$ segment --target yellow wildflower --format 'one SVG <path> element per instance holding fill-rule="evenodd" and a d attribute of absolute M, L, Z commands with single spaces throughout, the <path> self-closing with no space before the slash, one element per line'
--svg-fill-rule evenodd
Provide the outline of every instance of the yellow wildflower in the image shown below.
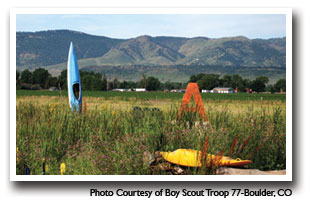
<path fill-rule="evenodd" d="M 60 168 L 60 172 L 62 176 L 65 172 L 66 170 L 66 168 L 65 163 L 61 163 Z"/>
<path fill-rule="evenodd" d="M 18 153 L 18 146 L 16 149 L 16 158 L 17 164 L 19 162 Z"/>

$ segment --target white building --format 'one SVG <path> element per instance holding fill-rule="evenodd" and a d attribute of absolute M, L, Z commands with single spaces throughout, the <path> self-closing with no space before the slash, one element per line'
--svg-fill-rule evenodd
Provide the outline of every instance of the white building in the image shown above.
<path fill-rule="evenodd" d="M 208 90 L 202 89 L 202 91 L 200 92 L 205 93 L 212 93 L 211 90 Z"/>
<path fill-rule="evenodd" d="M 233 93 L 236 91 L 232 88 L 226 87 L 218 87 L 216 88 L 215 88 L 212 90 L 214 94 L 215 93 Z"/>
<path fill-rule="evenodd" d="M 139 92 L 145 92 L 147 90 L 144 88 L 137 88 L 135 89 L 134 90 L 134 91 Z"/>
<path fill-rule="evenodd" d="M 113 91 L 115 91 L 124 92 L 128 90 L 126 89 L 113 89 Z"/>

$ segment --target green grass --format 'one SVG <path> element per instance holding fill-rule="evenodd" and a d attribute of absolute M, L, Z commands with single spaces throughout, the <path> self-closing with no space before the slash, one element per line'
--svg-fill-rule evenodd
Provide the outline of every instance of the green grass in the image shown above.
<path fill-rule="evenodd" d="M 131 98 L 134 98 L 138 100 L 163 100 L 167 99 L 172 100 L 182 100 L 184 93 L 178 93 L 156 92 L 124 92 L 102 91 L 83 91 L 82 94 L 85 97 L 99 97 L 108 99 L 116 97 L 121 100 L 127 100 Z M 236 101 L 234 100 L 243 101 L 259 101 L 263 100 L 268 101 L 277 101 L 286 102 L 286 94 L 249 94 L 245 93 L 227 94 L 220 94 L 202 93 L 201 95 L 204 100 L 212 100 L 216 101 L 229 100 Z M 16 90 L 16 97 L 31 96 L 60 96 L 60 91 L 24 90 Z M 62 91 L 62 96 L 67 96 L 67 91 Z"/>
<path fill-rule="evenodd" d="M 234 158 L 249 159 L 254 162 L 247 167 L 264 170 L 271 170 L 286 169 L 286 121 L 285 112 L 281 106 L 267 107 L 258 100 L 255 111 L 250 105 L 240 113 L 232 113 L 223 103 L 221 97 L 251 97 L 247 94 L 237 94 L 230 96 L 226 96 L 222 94 L 214 94 L 215 104 L 221 108 L 207 107 L 206 111 L 209 121 L 207 125 L 202 124 L 196 114 L 188 113 L 177 122 L 178 105 L 171 102 L 170 108 L 159 113 L 134 111 L 129 108 L 118 109 L 107 107 L 93 107 L 97 109 L 88 109 L 86 113 L 79 115 L 71 112 L 66 101 L 58 96 L 59 92 L 27 91 L 17 91 L 18 102 L 16 108 L 16 145 L 18 149 L 17 174 L 23 174 L 24 167 L 28 166 L 33 174 L 42 174 L 42 159 L 45 158 L 48 169 L 47 174 L 59 174 L 59 167 L 62 162 L 66 164 L 66 174 L 76 174 L 80 175 L 89 174 L 111 175 L 122 174 L 168 174 L 168 172 L 151 169 L 148 165 L 143 162 L 143 154 L 147 151 L 151 153 L 158 151 L 173 151 L 180 148 L 202 150 L 208 135 L 208 153 L 215 154 L 222 152 L 225 156 L 229 155 Z M 84 92 L 85 96 L 97 96 L 104 100 L 108 97 L 118 95 L 124 97 L 135 94 L 138 99 L 160 98 L 164 99 L 170 97 L 181 99 L 183 94 L 162 93 L 158 92 L 147 93 Z M 209 166 L 205 169 L 195 168 L 186 168 L 187 174 L 213 174 Z M 42 103 L 40 98 L 32 97 L 31 101 L 24 101 L 24 94 L 33 95 L 50 95 L 55 96 Z M 283 97 L 277 95 L 271 96 L 263 94 L 263 99 Z M 240 104 L 239 101 L 232 101 L 233 104 Z M 253 98 L 261 94 L 251 94 Z"/>

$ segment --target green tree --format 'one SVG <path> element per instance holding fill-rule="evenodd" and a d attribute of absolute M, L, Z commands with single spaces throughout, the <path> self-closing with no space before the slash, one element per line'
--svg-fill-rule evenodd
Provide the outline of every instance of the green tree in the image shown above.
<path fill-rule="evenodd" d="M 33 76 L 32 72 L 31 72 L 27 69 L 25 70 L 21 73 L 21 83 L 23 83 L 32 84 L 33 82 Z"/>
<path fill-rule="evenodd" d="M 138 87 L 141 88 L 146 88 L 147 84 L 147 79 L 144 73 L 142 73 L 142 77 L 139 83 L 138 82 Z"/>
<path fill-rule="evenodd" d="M 282 91 L 281 90 L 281 88 L 283 92 L 286 92 L 286 79 L 279 79 L 274 85 L 275 90 L 278 92 Z"/>
<path fill-rule="evenodd" d="M 241 91 L 246 91 L 246 88 L 249 88 L 250 90 L 251 86 L 251 81 L 250 80 L 246 78 L 247 79 L 243 79 L 243 83 L 244 89 L 242 90 L 238 90 Z"/>
<path fill-rule="evenodd" d="M 117 78 L 114 78 L 113 83 L 112 81 L 113 85 L 113 89 L 121 88 L 120 87 L 120 83 Z"/>
<path fill-rule="evenodd" d="M 55 87 L 59 87 L 57 86 L 58 84 L 58 79 L 55 77 L 49 76 L 47 79 L 46 83 L 45 88 Z"/>
<path fill-rule="evenodd" d="M 187 82 L 197 82 L 197 78 L 196 75 L 191 75 L 189 81 Z"/>
<path fill-rule="evenodd" d="M 161 85 L 160 81 L 156 78 L 151 76 L 152 77 L 148 77 L 147 80 L 146 90 L 149 91 L 155 91 L 160 89 L 160 85 Z"/>
<path fill-rule="evenodd" d="M 16 89 L 20 89 L 21 85 L 20 84 L 20 78 L 19 80 L 20 76 L 20 72 L 16 70 Z"/>
<path fill-rule="evenodd" d="M 163 86 L 163 87 L 165 90 L 169 90 L 170 92 L 170 90 L 174 89 L 174 87 L 173 83 L 172 83 L 168 81 L 164 83 Z"/>
<path fill-rule="evenodd" d="M 49 77 L 51 77 L 51 76 L 47 70 L 43 68 L 40 68 L 36 69 L 33 73 L 33 83 L 35 84 L 39 84 L 42 88 L 46 88 L 46 84 Z"/>
<path fill-rule="evenodd" d="M 16 69 L 16 81 L 18 81 L 20 76 L 19 70 L 18 72 Z"/>
<path fill-rule="evenodd" d="M 98 91 L 102 90 L 102 82 L 101 78 L 95 77 L 90 76 L 91 80 L 91 83 L 90 90 Z"/>
<path fill-rule="evenodd" d="M 259 76 L 261 77 L 258 77 L 254 80 L 252 81 L 251 86 L 252 90 L 258 92 L 262 92 L 266 90 L 266 86 L 269 80 L 268 78 L 264 76 Z"/>
<path fill-rule="evenodd" d="M 128 89 L 129 87 L 128 83 L 125 79 L 124 81 L 120 83 L 120 88 L 124 89 Z"/>
<path fill-rule="evenodd" d="M 113 90 L 113 82 L 108 81 L 107 84 L 107 90 Z"/>
<path fill-rule="evenodd" d="M 101 90 L 106 91 L 107 89 L 107 79 L 105 75 L 102 76 Z"/>
<path fill-rule="evenodd" d="M 270 85 L 267 85 L 266 90 L 267 92 L 271 92 L 272 93 L 276 92 L 276 91 L 273 85 L 272 84 L 268 84 Z"/>
<path fill-rule="evenodd" d="M 221 81 L 222 82 L 222 86 L 225 87 L 231 87 L 232 79 L 233 78 L 229 75 L 224 75 Z"/>
<path fill-rule="evenodd" d="M 128 89 L 132 89 L 137 88 L 137 83 L 132 81 L 129 81 L 128 84 Z"/>
<path fill-rule="evenodd" d="M 204 74 L 204 75 L 201 79 L 200 78 L 197 82 L 200 90 L 205 89 L 210 90 L 214 88 L 215 87 L 219 86 L 220 82 L 219 77 L 221 76 L 214 74 Z"/>
<path fill-rule="evenodd" d="M 82 90 L 92 90 L 92 78 L 90 74 L 90 73 L 84 71 L 80 71 L 80 75 Z"/>
<path fill-rule="evenodd" d="M 60 85 L 61 89 L 66 90 L 67 88 L 67 71 L 65 68 L 65 71 L 64 69 L 58 77 L 58 82 Z"/>
<path fill-rule="evenodd" d="M 243 80 L 241 76 L 237 74 L 235 74 L 231 76 L 231 86 L 229 87 L 235 88 L 233 89 L 238 88 L 238 90 L 243 91 L 244 91 L 246 87 L 245 86 Z"/>
<path fill-rule="evenodd" d="M 204 73 L 200 73 L 196 75 L 192 75 L 190 78 L 189 82 L 197 82 L 207 75 L 207 74 Z"/>

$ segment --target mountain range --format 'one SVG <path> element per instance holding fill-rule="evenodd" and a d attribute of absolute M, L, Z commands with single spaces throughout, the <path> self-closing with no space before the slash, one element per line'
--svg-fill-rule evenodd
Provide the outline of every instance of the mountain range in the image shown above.
<path fill-rule="evenodd" d="M 16 62 L 17 70 L 30 69 L 35 69 L 41 67 L 48 69 L 54 75 L 58 75 L 62 70 L 66 68 L 66 64 L 70 42 L 74 42 L 77 57 L 79 62 L 79 68 L 86 70 L 90 70 L 103 73 L 110 78 L 117 77 L 118 79 L 137 80 L 141 78 L 141 74 L 151 75 L 155 75 L 163 81 L 186 81 L 191 74 L 196 74 L 200 72 L 226 74 L 239 73 L 244 76 L 251 78 L 258 75 L 265 75 L 273 79 L 281 78 L 285 77 L 286 55 L 286 38 L 258 39 L 249 39 L 243 36 L 217 38 L 199 37 L 192 38 L 163 36 L 153 37 L 146 35 L 128 39 L 118 39 L 101 36 L 95 36 L 80 32 L 68 30 L 50 30 L 52 31 L 29 32 L 16 32 Z"/>

